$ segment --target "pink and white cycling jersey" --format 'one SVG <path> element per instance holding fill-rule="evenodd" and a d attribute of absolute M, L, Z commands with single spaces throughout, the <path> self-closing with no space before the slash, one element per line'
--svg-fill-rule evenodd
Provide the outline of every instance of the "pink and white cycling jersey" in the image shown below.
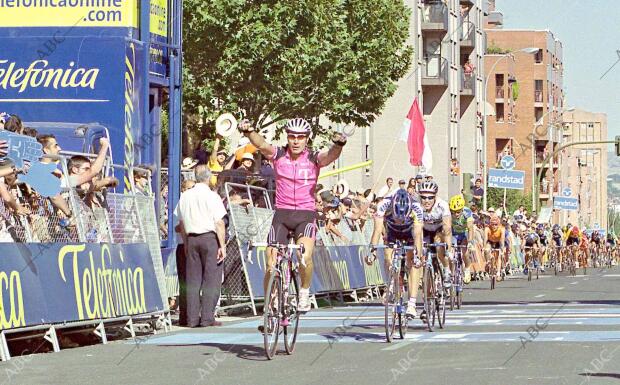
<path fill-rule="evenodd" d="M 273 146 L 273 153 L 275 154 L 272 159 L 273 166 L 276 176 L 276 198 L 275 207 L 281 209 L 304 210 L 316 210 L 315 197 L 315 189 L 320 170 L 318 163 L 318 152 L 311 152 L 306 148 L 296 160 L 291 159 L 286 147 L 281 147 Z"/>

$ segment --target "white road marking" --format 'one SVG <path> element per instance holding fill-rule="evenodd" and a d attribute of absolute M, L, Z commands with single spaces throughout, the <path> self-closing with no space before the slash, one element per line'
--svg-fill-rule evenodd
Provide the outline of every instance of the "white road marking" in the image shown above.
<path fill-rule="evenodd" d="M 414 343 L 413 341 L 403 341 L 405 342 L 394 343 L 389 346 L 389 347 L 381 349 L 386 351 L 397 350 L 405 347 Z"/>
<path fill-rule="evenodd" d="M 603 277 L 620 277 L 620 274 L 604 274 Z"/>
<path fill-rule="evenodd" d="M 576 281 L 574 282 L 569 283 L 572 285 L 578 284 L 578 281 Z"/>
<path fill-rule="evenodd" d="M 565 288 L 563 287 L 558 287 L 555 289 L 559 290 L 563 290 Z"/>
<path fill-rule="evenodd" d="M 545 296 L 545 294 L 538 294 L 540 295 L 536 295 L 535 298 L 541 298 Z"/>

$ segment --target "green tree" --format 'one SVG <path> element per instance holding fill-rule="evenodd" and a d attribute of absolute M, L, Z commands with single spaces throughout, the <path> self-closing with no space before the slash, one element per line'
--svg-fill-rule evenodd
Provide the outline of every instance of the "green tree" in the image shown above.
<path fill-rule="evenodd" d="M 519 190 L 506 189 L 506 204 L 507 214 L 511 215 L 520 205 L 524 205 L 529 214 L 532 212 L 532 196 L 530 192 L 525 194 Z M 504 189 L 498 188 L 488 188 L 487 201 L 488 207 L 500 208 L 503 207 Z"/>
<path fill-rule="evenodd" d="M 399 0 L 184 0 L 184 114 L 202 115 L 193 121 L 201 121 L 203 134 L 212 133 L 213 122 L 222 112 L 232 112 L 238 118 L 248 118 L 263 128 L 265 118 L 269 116 L 276 122 L 295 117 L 303 117 L 312 121 L 315 132 L 325 131 L 318 126 L 318 117 L 322 115 L 337 123 L 353 123 L 358 126 L 368 126 L 382 110 L 386 100 L 397 90 L 396 82 L 406 74 L 411 62 L 412 48 L 406 45 L 409 29 L 410 10 Z M 200 126 L 195 123 L 191 130 Z"/>

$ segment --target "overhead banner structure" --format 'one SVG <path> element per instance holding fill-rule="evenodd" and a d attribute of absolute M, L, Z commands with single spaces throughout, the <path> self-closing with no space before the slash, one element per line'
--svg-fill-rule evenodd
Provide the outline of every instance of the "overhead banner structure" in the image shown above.
<path fill-rule="evenodd" d="M 44 324 L 86 320 L 93 320 L 136 315 L 164 310 L 152 261 L 147 244 L 104 244 L 0 243 L 0 330 Z"/>

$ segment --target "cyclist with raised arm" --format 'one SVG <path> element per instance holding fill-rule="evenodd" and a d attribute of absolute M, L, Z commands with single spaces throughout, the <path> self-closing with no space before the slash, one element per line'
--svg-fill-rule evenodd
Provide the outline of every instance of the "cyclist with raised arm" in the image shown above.
<path fill-rule="evenodd" d="M 451 287 L 451 277 L 452 275 L 448 255 L 452 255 L 452 216 L 447 202 L 437 196 L 438 186 L 436 182 L 432 180 L 428 180 L 419 184 L 418 191 L 420 201 L 423 211 L 423 243 L 446 243 L 446 248 L 438 248 L 437 255 L 443 267 L 443 272 L 444 286 L 447 288 Z"/>
<path fill-rule="evenodd" d="M 463 282 L 468 284 L 471 280 L 471 271 L 470 273 L 471 260 L 469 254 L 473 247 L 474 237 L 474 221 L 471 210 L 465 206 L 465 200 L 463 196 L 459 194 L 452 197 L 449 202 L 449 206 L 452 218 L 452 244 L 459 246 L 468 246 L 467 252 L 462 253 L 464 266 Z"/>
<path fill-rule="evenodd" d="M 420 258 L 422 254 L 422 208 L 405 189 L 399 189 L 393 194 L 385 198 L 379 203 L 374 218 L 374 225 L 371 240 L 371 245 L 377 245 L 383 232 L 385 245 L 401 240 L 405 246 L 416 246 L 416 255 L 411 251 L 406 252 L 406 265 L 407 269 L 409 298 L 406 313 L 408 317 L 413 318 L 417 317 L 416 306 L 416 300 L 418 288 L 422 272 Z M 393 248 L 386 248 L 384 253 L 386 272 L 392 264 Z M 366 262 L 371 264 L 376 258 L 376 249 L 372 249 L 372 258 Z"/>
<path fill-rule="evenodd" d="M 303 261 L 300 265 L 301 281 L 300 297 L 298 307 L 298 312 L 306 312 L 310 310 L 309 290 L 313 271 L 312 257 L 315 243 L 316 229 L 316 214 L 315 191 L 320 169 L 330 164 L 339 157 L 346 142 L 346 138 L 343 134 L 335 133 L 332 138 L 333 144 L 328 150 L 316 151 L 307 146 L 312 126 L 303 118 L 296 118 L 286 122 L 287 145 L 283 147 L 272 145 L 263 138 L 247 120 L 240 122 L 239 129 L 261 153 L 265 157 L 272 162 L 276 177 L 275 212 L 269 234 L 269 243 L 287 244 L 289 231 L 293 233 L 296 243 L 304 245 Z M 265 292 L 274 266 L 276 254 L 274 248 L 269 248 L 267 255 L 268 261 L 264 279 Z"/>

